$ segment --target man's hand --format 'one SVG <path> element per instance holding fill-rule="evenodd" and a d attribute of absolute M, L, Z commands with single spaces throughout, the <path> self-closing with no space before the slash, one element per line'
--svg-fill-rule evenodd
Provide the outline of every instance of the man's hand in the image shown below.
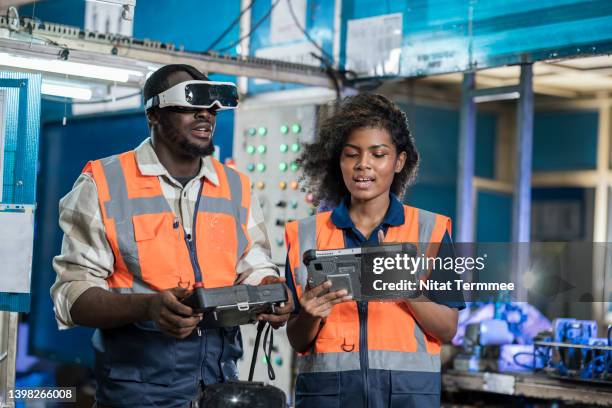
<path fill-rule="evenodd" d="M 181 303 L 180 300 L 186 297 L 189 292 L 184 288 L 177 287 L 175 288 L 159 292 L 150 298 L 147 314 L 150 320 L 154 321 L 163 333 L 175 338 L 182 339 L 190 335 L 197 325 L 202 319 L 202 314 L 194 314 L 193 309 Z"/>
<path fill-rule="evenodd" d="M 283 283 L 287 293 L 287 300 L 282 307 L 275 307 L 274 314 L 261 314 L 256 319 L 268 321 L 275 330 L 283 326 L 289 319 L 291 313 L 294 309 L 293 295 L 285 283 L 285 278 L 272 276 L 265 276 L 259 285 L 263 285 L 277 283 Z"/>

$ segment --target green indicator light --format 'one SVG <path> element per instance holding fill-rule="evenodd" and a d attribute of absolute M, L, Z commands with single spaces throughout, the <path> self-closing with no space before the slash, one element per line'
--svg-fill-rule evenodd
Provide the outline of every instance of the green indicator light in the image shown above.
<path fill-rule="evenodd" d="M 265 153 L 267 150 L 266 146 L 264 145 L 259 145 L 257 151 L 261 154 Z"/>
<path fill-rule="evenodd" d="M 250 145 L 249 144 L 246 148 L 247 153 L 251 155 L 255 153 L 255 149 L 256 150 L 254 146 Z"/>
<path fill-rule="evenodd" d="M 292 200 L 290 203 L 291 208 L 295 209 L 296 207 L 297 209 L 298 204 L 299 203 L 295 200 Z"/>
<path fill-rule="evenodd" d="M 249 128 L 247 131 L 248 135 L 251 136 L 255 136 L 256 132 L 257 132 L 255 128 Z"/>
<path fill-rule="evenodd" d="M 265 164 L 261 163 L 260 163 L 258 164 L 257 165 L 257 169 L 259 172 L 263 172 L 267 169 L 266 168 Z"/>
<path fill-rule="evenodd" d="M 301 129 L 301 127 L 300 125 L 296 123 L 297 124 L 293 124 L 291 127 L 292 132 L 298 134 L 296 133 L 300 133 Z"/>
<path fill-rule="evenodd" d="M 247 166 L 247 170 L 250 172 L 253 172 L 255 169 L 255 165 L 251 163 L 250 162 Z"/>
<path fill-rule="evenodd" d="M 299 169 L 299 165 L 295 162 L 292 162 L 290 166 L 291 170 L 291 171 L 295 172 Z"/>
<path fill-rule="evenodd" d="M 283 134 L 287 134 L 289 131 L 289 127 L 286 125 L 282 125 L 280 128 L 280 132 Z"/>
<path fill-rule="evenodd" d="M 293 143 L 291 147 L 291 150 L 294 152 L 298 152 L 300 149 L 300 144 L 298 143 Z"/>
<path fill-rule="evenodd" d="M 264 126 L 260 127 L 259 126 L 258 132 L 260 136 L 264 136 L 267 134 L 267 130 L 266 127 L 262 127 Z"/>
<path fill-rule="evenodd" d="M 283 171 L 284 173 L 288 168 L 288 167 L 287 163 L 283 162 L 282 161 L 279 165 L 279 170 Z"/>
<path fill-rule="evenodd" d="M 286 144 L 281 144 L 279 148 L 280 148 L 280 151 L 284 153 L 288 151 L 288 145 Z"/>

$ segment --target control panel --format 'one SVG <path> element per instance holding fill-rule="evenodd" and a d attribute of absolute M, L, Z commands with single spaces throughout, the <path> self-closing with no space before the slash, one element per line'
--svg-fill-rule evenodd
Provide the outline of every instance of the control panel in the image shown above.
<path fill-rule="evenodd" d="M 316 126 L 317 106 L 313 105 L 297 106 L 266 106 L 266 107 L 242 106 L 236 112 L 233 152 L 236 168 L 249 176 L 252 182 L 252 188 L 261 205 L 272 249 L 272 259 L 275 263 L 284 264 L 286 257 L 284 238 L 284 226 L 286 222 L 315 214 L 312 194 L 301 191 L 299 180 L 302 173 L 296 160 L 302 149 L 302 144 L 313 140 Z"/>

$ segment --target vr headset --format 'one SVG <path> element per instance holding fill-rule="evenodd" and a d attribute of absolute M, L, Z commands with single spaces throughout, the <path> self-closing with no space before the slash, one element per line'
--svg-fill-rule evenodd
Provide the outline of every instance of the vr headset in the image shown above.
<path fill-rule="evenodd" d="M 208 109 L 216 106 L 218 110 L 237 109 L 239 98 L 236 85 L 230 82 L 220 82 L 210 81 L 192 80 L 180 83 L 153 97 L 146 101 L 145 110 L 157 106 L 161 108 L 170 106 L 175 107 L 181 107 L 189 109 Z"/>

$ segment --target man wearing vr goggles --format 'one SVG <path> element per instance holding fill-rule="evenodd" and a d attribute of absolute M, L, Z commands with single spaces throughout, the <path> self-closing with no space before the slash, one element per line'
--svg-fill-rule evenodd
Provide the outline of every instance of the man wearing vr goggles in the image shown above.
<path fill-rule="evenodd" d="M 144 97 L 150 137 L 134 150 L 88 163 L 69 194 L 60 201 L 60 225 L 64 232 L 63 252 L 53 260 L 57 278 L 51 290 L 56 316 L 60 330 L 79 325 L 97 328 L 92 340 L 96 359 L 94 372 L 98 383 L 96 398 L 98 406 L 143 406 L 186 407 L 197 399 L 203 385 L 237 379 L 236 363 L 243 353 L 239 327 L 208 329 L 199 326 L 203 316 L 180 302 L 194 286 L 217 287 L 238 284 L 254 285 L 279 282 L 277 267 L 270 261 L 270 246 L 258 201 L 252 194 L 248 177 L 211 158 L 217 111 L 237 108 L 239 95 L 233 83 L 211 81 L 194 67 L 186 65 L 168 65 L 153 73 L 144 86 Z M 277 327 L 285 323 L 294 305 L 289 303 L 272 314 L 259 316 Z"/>

